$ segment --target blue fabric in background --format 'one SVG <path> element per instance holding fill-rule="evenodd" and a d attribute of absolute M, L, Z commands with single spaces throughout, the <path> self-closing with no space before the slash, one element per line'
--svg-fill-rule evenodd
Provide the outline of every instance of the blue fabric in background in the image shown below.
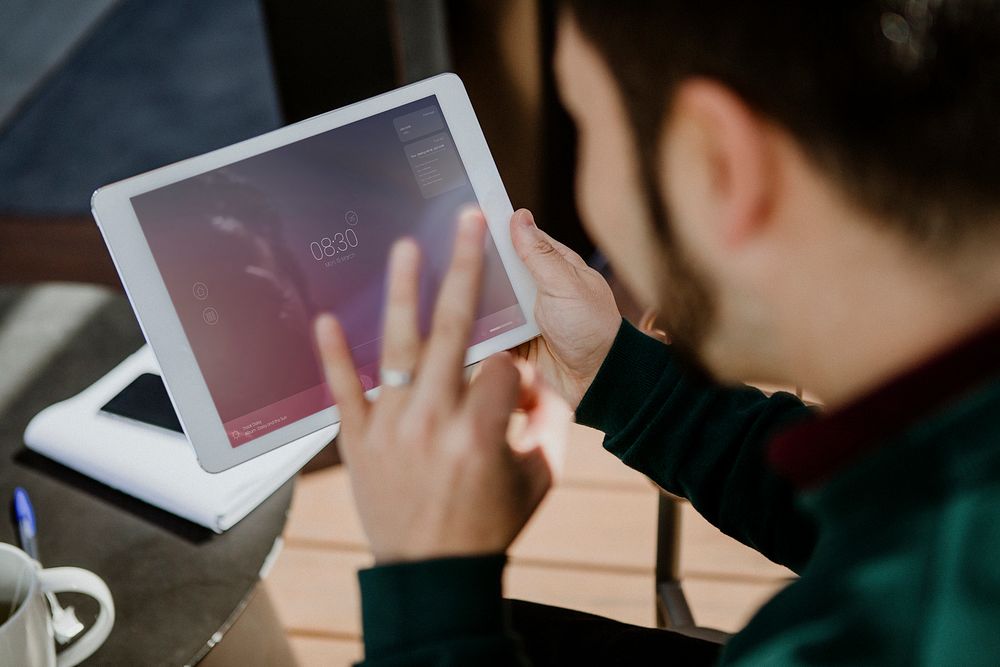
<path fill-rule="evenodd" d="M 271 72 L 262 13 L 256 0 L 123 0 L 0 133 L 0 214 L 87 214 L 92 193 L 98 186 L 274 129 L 282 123 Z"/>

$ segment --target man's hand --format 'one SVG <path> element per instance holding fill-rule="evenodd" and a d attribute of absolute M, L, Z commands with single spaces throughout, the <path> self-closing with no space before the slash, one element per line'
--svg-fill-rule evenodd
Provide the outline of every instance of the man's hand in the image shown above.
<path fill-rule="evenodd" d="M 536 281 L 538 293 L 534 314 L 542 335 L 516 348 L 515 354 L 536 366 L 545 379 L 556 388 L 575 410 L 601 366 L 616 336 L 622 319 L 609 286 L 601 274 L 589 267 L 578 254 L 537 228 L 531 213 L 524 208 L 513 214 L 510 225 L 514 247 Z"/>
<path fill-rule="evenodd" d="M 398 241 L 391 254 L 381 365 L 403 378 L 412 373 L 412 383 L 388 387 L 385 376 L 378 400 L 370 403 L 365 397 L 341 326 L 328 314 L 317 319 L 316 334 L 327 380 L 341 413 L 340 450 L 351 477 L 356 504 L 377 563 L 504 552 L 529 519 L 551 484 L 552 476 L 545 449 L 564 448 L 572 411 L 527 364 L 504 352 L 485 361 L 477 378 L 468 386 L 463 380 L 463 362 L 478 303 L 484 241 L 484 221 L 479 213 L 462 216 L 456 237 L 452 261 L 439 293 L 428 341 L 421 341 L 418 325 L 419 247 L 411 240 Z M 512 411 L 525 409 L 528 425 L 514 448 L 505 438 Z"/>

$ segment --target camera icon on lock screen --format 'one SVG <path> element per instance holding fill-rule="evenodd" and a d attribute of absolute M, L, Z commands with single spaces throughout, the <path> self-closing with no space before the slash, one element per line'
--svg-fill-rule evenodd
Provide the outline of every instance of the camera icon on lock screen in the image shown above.
<path fill-rule="evenodd" d="M 194 283 L 192 287 L 192 292 L 195 298 L 199 300 L 203 300 L 207 299 L 208 295 L 208 288 L 206 284 L 200 281 Z"/>
<path fill-rule="evenodd" d="M 345 222 L 349 225 L 353 226 L 357 224 L 359 219 L 357 212 L 354 210 L 348 210 L 345 214 Z"/>

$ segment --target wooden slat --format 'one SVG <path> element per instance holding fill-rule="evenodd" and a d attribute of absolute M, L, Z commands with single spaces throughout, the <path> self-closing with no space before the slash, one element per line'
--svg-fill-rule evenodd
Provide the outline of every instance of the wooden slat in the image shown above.
<path fill-rule="evenodd" d="M 566 462 L 563 479 L 559 481 L 561 486 L 581 485 L 614 488 L 626 488 L 647 489 L 651 484 L 644 475 L 626 466 L 612 454 L 603 448 L 604 433 L 584 426 L 574 425 L 571 429 L 571 435 L 567 450 Z"/>
<path fill-rule="evenodd" d="M 640 487 L 630 490 L 564 486 L 553 490 L 512 550 L 513 558 L 635 570 L 651 569 L 655 558 L 656 494 L 652 487 Z M 346 472 L 338 467 L 312 473 L 300 479 L 286 531 L 290 544 L 307 544 L 361 550 L 367 546 L 352 500 Z M 792 573 L 721 533 L 699 516 L 693 508 L 685 503 L 682 522 L 681 567 L 684 575 L 732 575 L 737 578 L 751 577 L 769 579 L 791 577 Z"/>
<path fill-rule="evenodd" d="M 267 579 L 268 590 L 282 624 L 290 635 L 352 641 L 360 636 L 360 606 L 355 572 L 371 562 L 365 554 L 287 547 Z M 580 568 L 537 566 L 515 562 L 508 567 L 505 577 L 505 596 L 582 610 L 639 625 L 652 626 L 654 622 L 653 589 L 651 575 L 594 571 Z M 786 584 L 781 581 L 744 581 L 687 577 L 682 584 L 698 624 L 731 632 L 739 630 L 758 608 Z"/>
<path fill-rule="evenodd" d="M 290 635 L 288 639 L 298 667 L 338 667 L 350 665 L 361 660 L 363 653 L 361 642 L 356 640 L 346 640 L 296 635 Z"/>
<path fill-rule="evenodd" d="M 708 576 L 713 578 L 728 577 L 734 580 L 757 579 L 766 581 L 791 578 L 795 576 L 791 571 L 770 561 L 756 551 L 723 534 L 699 515 L 689 503 L 682 503 L 680 566 L 682 579 L 692 576 Z"/>
<path fill-rule="evenodd" d="M 360 605 L 356 571 L 371 564 L 367 554 L 290 546 L 285 546 L 265 583 L 277 614 L 289 634 L 350 640 L 360 636 Z M 505 595 L 513 597 L 583 610 L 642 625 L 651 625 L 654 620 L 652 575 L 596 571 L 580 568 L 539 566 L 514 562 L 508 566 L 505 576 Z"/>
<path fill-rule="evenodd" d="M 683 588 L 696 623 L 700 626 L 712 628 L 734 633 L 742 629 L 757 610 L 788 583 L 783 581 L 766 581 L 762 582 L 704 579 L 690 577 L 683 580 Z"/>
<path fill-rule="evenodd" d="M 360 635 L 360 603 L 356 571 L 371 564 L 370 556 L 364 553 L 285 546 L 265 582 L 276 612 L 287 632 L 344 639 L 357 639 Z"/>
<path fill-rule="evenodd" d="M 655 560 L 655 536 L 657 509 L 657 492 L 651 487 L 633 491 L 616 491 L 579 487 L 559 487 L 550 493 L 511 550 L 513 559 L 641 572 L 652 572 Z"/>
<path fill-rule="evenodd" d="M 562 487 L 552 490 L 511 551 L 513 558 L 636 570 L 652 570 L 655 555 L 656 492 L 650 487 L 633 490 L 608 490 L 585 487 Z M 306 545 L 353 549 L 365 549 L 366 541 L 351 500 L 349 482 L 343 468 L 334 468 L 305 475 L 298 484 L 285 535 L 290 545 Z"/>
<path fill-rule="evenodd" d="M 569 567 L 553 568 L 515 563 L 509 565 L 505 575 L 505 596 L 509 597 L 585 611 L 630 623 L 651 627 L 655 625 L 655 615 L 653 581 L 651 575 L 601 572 Z"/>
<path fill-rule="evenodd" d="M 295 491 L 284 535 L 289 543 L 314 543 L 360 549 L 366 548 L 366 540 L 353 502 L 348 475 L 343 465 L 301 475 L 296 482 Z"/>

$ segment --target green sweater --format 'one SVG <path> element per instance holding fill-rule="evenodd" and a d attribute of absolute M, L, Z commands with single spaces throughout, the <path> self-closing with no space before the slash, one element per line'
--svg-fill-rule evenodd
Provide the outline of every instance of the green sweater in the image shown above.
<path fill-rule="evenodd" d="M 801 575 L 773 599 L 724 648 L 723 665 L 886 665 L 1000 664 L 1000 474 L 1000 366 L 998 336 L 942 360 L 834 416 L 816 419 L 798 399 L 782 392 L 767 398 L 755 389 L 722 389 L 685 371 L 667 347 L 623 323 L 611 351 L 577 411 L 577 420 L 606 432 L 605 447 L 625 463 L 649 476 L 665 489 L 689 499 L 698 511 L 723 531 Z M 490 665 L 529 664 L 505 622 L 501 599 L 502 554 L 381 566 L 360 572 L 366 665 Z M 995 365 L 980 363 L 985 353 Z"/>

